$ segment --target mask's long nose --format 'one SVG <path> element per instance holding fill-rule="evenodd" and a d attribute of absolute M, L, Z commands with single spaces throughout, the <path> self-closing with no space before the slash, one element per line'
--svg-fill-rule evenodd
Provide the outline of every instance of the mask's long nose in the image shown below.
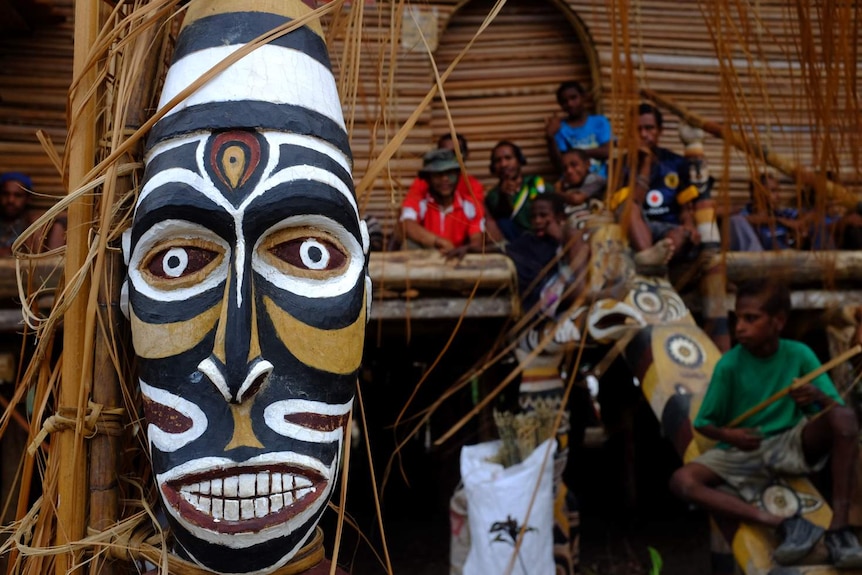
<path fill-rule="evenodd" d="M 216 333 L 213 354 L 198 365 L 198 369 L 207 376 L 229 403 L 240 404 L 253 397 L 258 392 L 273 368 L 270 362 L 262 358 L 258 332 L 257 312 L 249 275 L 244 273 L 244 281 L 237 279 L 237 273 L 231 272 Z"/>

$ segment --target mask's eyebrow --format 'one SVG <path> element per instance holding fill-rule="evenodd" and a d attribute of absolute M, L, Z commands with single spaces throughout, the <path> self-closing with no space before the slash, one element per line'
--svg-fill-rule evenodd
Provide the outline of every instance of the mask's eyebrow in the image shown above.
<path fill-rule="evenodd" d="M 361 244 L 361 237 L 355 207 L 343 193 L 326 184 L 313 180 L 293 180 L 279 184 L 253 200 L 246 208 L 243 215 L 245 229 L 248 236 L 256 238 L 277 223 L 291 216 L 304 215 L 319 215 L 331 220 L 341 226 Z"/>
<path fill-rule="evenodd" d="M 230 243 L 235 240 L 235 219 L 225 208 L 186 183 L 172 182 L 154 190 L 141 200 L 136 211 L 131 241 L 132 246 L 136 245 L 142 235 L 154 226 L 166 220 L 185 220 L 209 229 Z"/>

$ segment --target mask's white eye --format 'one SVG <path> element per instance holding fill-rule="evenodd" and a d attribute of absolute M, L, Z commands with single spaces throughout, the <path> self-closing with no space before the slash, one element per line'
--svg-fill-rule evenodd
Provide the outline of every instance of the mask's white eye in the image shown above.
<path fill-rule="evenodd" d="M 202 281 L 223 259 L 223 250 L 217 245 L 198 240 L 174 241 L 167 245 L 155 246 L 145 258 L 141 266 L 141 270 L 144 276 L 150 284 L 163 289 L 174 289 Z"/>
<path fill-rule="evenodd" d="M 202 269 L 215 260 L 218 255 L 215 251 L 189 246 L 176 246 L 159 252 L 152 257 L 146 267 L 148 271 L 156 277 L 168 279 L 184 277 Z"/>
<path fill-rule="evenodd" d="M 334 271 L 343 268 L 348 259 L 342 249 L 327 239 L 315 237 L 296 237 L 277 244 L 269 249 L 270 253 L 278 259 L 299 269 L 318 271 Z"/>
<path fill-rule="evenodd" d="M 168 250 L 160 260 L 155 262 L 156 267 L 162 267 L 159 271 L 163 272 L 165 276 L 174 278 L 182 276 L 188 267 L 189 261 L 188 253 L 185 248 L 176 247 Z"/>
<path fill-rule="evenodd" d="M 326 269 L 331 258 L 329 250 L 324 244 L 314 239 L 308 239 L 300 245 L 299 253 L 302 264 L 309 269 Z"/>

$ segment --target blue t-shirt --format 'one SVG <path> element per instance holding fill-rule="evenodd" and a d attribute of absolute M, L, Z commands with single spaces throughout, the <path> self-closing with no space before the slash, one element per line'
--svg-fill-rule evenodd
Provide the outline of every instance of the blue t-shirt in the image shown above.
<path fill-rule="evenodd" d="M 799 218 L 799 213 L 796 209 L 788 208 L 783 208 L 772 211 L 772 215 L 776 218 L 773 225 L 769 224 L 752 225 L 760 240 L 762 245 L 765 250 L 782 249 L 788 249 L 794 245 L 795 238 L 792 229 L 780 223 L 777 218 L 795 220 Z M 747 215 L 755 214 L 751 204 L 747 204 L 740 213 Z"/>
<path fill-rule="evenodd" d="M 565 121 L 562 122 L 560 128 L 556 133 L 554 137 L 557 148 L 562 153 L 572 149 L 593 149 L 610 142 L 612 137 L 610 123 L 604 115 L 589 115 L 583 125 L 574 128 Z M 605 162 L 591 158 L 591 172 L 597 173 L 606 178 L 607 170 Z"/>
<path fill-rule="evenodd" d="M 688 160 L 681 156 L 663 148 L 656 148 L 656 158 L 653 160 L 649 182 L 649 189 L 646 194 L 642 210 L 645 217 L 649 220 L 681 225 L 681 207 L 677 199 L 678 194 L 690 186 L 690 174 Z"/>

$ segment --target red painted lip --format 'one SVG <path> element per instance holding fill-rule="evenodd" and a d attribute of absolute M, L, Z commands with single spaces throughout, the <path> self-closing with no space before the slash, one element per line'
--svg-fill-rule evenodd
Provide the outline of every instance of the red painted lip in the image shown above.
<path fill-rule="evenodd" d="M 327 489 L 328 481 L 316 470 L 296 465 L 265 466 L 219 468 L 175 479 L 162 485 L 162 493 L 165 500 L 184 520 L 207 530 L 226 534 L 255 533 L 276 525 L 282 524 L 316 503 Z M 249 477 L 253 477 L 255 484 L 254 494 L 239 495 L 239 484 L 243 477 L 248 485 Z M 226 518 L 228 506 L 237 510 L 230 519 Z M 225 482 L 238 484 L 236 490 L 232 490 Z M 214 513 L 221 506 L 222 512 Z M 249 504 L 252 510 L 249 516 Z"/>

